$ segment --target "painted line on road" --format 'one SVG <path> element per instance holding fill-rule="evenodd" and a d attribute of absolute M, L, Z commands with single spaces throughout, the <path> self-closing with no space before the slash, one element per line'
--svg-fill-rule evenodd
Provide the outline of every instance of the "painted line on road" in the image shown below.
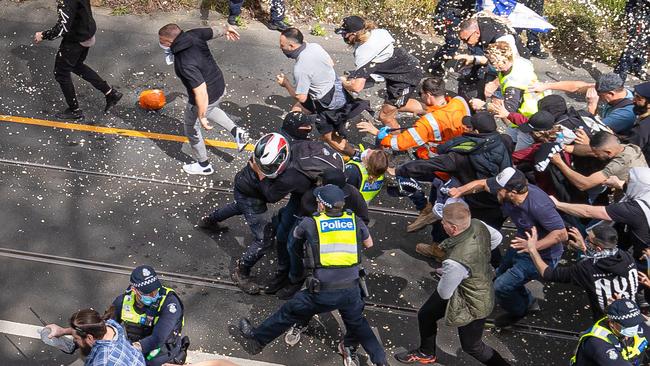
<path fill-rule="evenodd" d="M 30 324 L 15 322 L 4 320 L 0 320 L 0 333 L 10 335 L 35 339 L 40 339 L 40 331 L 43 327 Z M 209 353 L 205 353 L 196 351 L 188 351 L 188 362 L 195 362 L 209 360 L 223 359 L 228 360 L 241 366 L 281 366 L 281 364 L 270 363 L 245 359 Z"/>
<path fill-rule="evenodd" d="M 0 115 L 0 121 L 14 123 L 33 125 L 63 129 L 92 132 L 104 134 L 124 136 L 170 141 L 184 143 L 188 143 L 188 138 L 184 136 L 151 132 L 128 129 L 73 123 L 53 121 L 20 116 L 4 115 Z M 205 139 L 205 145 L 213 147 L 231 149 L 237 149 L 237 144 L 233 142 L 210 139 Z M 249 145 L 245 149 L 252 152 L 253 146 Z"/>

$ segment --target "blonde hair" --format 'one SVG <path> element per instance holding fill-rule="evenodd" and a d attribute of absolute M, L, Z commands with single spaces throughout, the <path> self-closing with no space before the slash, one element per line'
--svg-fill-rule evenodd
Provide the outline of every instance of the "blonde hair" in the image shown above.
<path fill-rule="evenodd" d="M 507 61 L 512 62 L 514 57 L 512 49 L 509 43 L 504 41 L 499 41 L 492 44 L 488 45 L 485 51 L 485 55 L 492 65 L 503 61 Z"/>
<path fill-rule="evenodd" d="M 364 28 L 356 33 L 356 38 L 355 43 L 363 44 L 363 43 L 367 42 L 371 34 L 371 31 L 378 28 L 375 22 L 373 21 L 368 20 L 364 20 Z"/>

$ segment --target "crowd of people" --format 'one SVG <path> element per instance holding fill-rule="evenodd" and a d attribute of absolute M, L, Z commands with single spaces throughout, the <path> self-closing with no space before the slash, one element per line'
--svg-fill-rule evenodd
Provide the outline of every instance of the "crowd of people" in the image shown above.
<path fill-rule="evenodd" d="M 373 246 L 367 207 L 383 189 L 391 196 L 409 198 L 420 215 L 405 229 L 411 233 L 432 226 L 432 242 L 416 244 L 418 254 L 439 262 L 437 287 L 418 310 L 419 346 L 393 356 L 404 364 L 436 364 L 437 320 L 458 328 L 462 349 L 484 365 L 507 365 L 511 363 L 482 341 L 485 322 L 498 304 L 495 326 L 506 329 L 542 306 L 525 285 L 532 280 L 572 283 L 586 291 L 595 324 L 583 333 L 571 362 L 577 365 L 637 365 L 644 362 L 649 328 L 641 311 L 650 307 L 650 280 L 646 275 L 650 250 L 650 81 L 628 88 L 625 84 L 626 67 L 600 75 L 594 83 L 575 81 L 541 83 L 528 56 L 547 57 L 533 34 L 525 47 L 518 32 L 497 16 L 463 9 L 454 12 L 446 43 L 435 55 L 428 70 L 405 47 L 399 46 L 389 31 L 360 16 L 347 16 L 336 32 L 353 52 L 355 69 L 338 77 L 332 58 L 320 44 L 306 41 L 300 29 L 278 25 L 280 51 L 295 62 L 292 75 L 279 74 L 276 81 L 296 101 L 276 131 L 258 138 L 249 160 L 237 173 L 233 183 L 234 201 L 199 219 L 198 228 L 214 232 L 226 231 L 225 220 L 242 214 L 254 239 L 233 265 L 231 278 L 246 294 L 274 294 L 286 302 L 258 326 L 246 318 L 239 319 L 237 340 L 249 353 L 257 353 L 284 333 L 287 344 L 296 344 L 313 315 L 338 310 L 347 330 L 338 348 L 346 366 L 359 365 L 357 350 L 362 345 L 374 365 L 388 365 L 386 353 L 363 314 L 367 290 L 362 251 Z M 47 340 L 70 334 L 89 365 L 142 365 L 183 364 L 190 341 L 183 333 L 185 306 L 173 289 L 162 286 L 153 268 L 143 265 L 133 271 L 126 292 L 116 298 L 103 316 L 90 308 L 73 313 L 67 328 L 49 324 Z M 182 166 L 187 174 L 213 174 L 201 132 L 216 123 L 231 133 L 242 152 L 251 139 L 218 105 L 225 88 L 224 77 L 206 42 L 221 36 L 236 42 L 240 35 L 232 25 L 184 30 L 174 23 L 159 29 L 159 41 L 166 60 L 187 89 L 188 101 L 183 122 L 196 162 Z M 88 1 L 59 1 L 59 21 L 53 29 L 35 34 L 36 42 L 63 37 L 54 72 L 69 105 L 57 118 L 77 120 L 83 118 L 69 74 L 75 72 L 105 94 L 107 113 L 123 96 L 84 64 L 96 29 Z M 256 283 L 251 274 L 253 267 L 274 248 L 277 256 L 277 271 L 267 283 Z M 445 57 L 457 60 L 463 66 L 456 94 L 449 92 L 445 80 Z M 376 112 L 359 92 L 377 83 L 385 83 L 385 102 Z M 564 97 L 551 91 L 584 92 L 587 103 L 584 109 L 568 106 Z M 507 219 L 517 228 L 514 239 L 505 242 L 501 230 Z M 351 130 L 372 136 L 374 146 L 363 147 Z M 414 116 L 412 126 L 402 127 L 398 114 Z M 230 24 L 236 24 L 236 2 L 232 2 Z M 280 201 L 283 207 L 275 214 L 267 206 Z M 451 11 L 467 2 L 458 2 L 440 10 Z M 575 263 L 560 267 L 562 256 Z M 466 44 L 468 54 L 459 54 L 460 44 Z M 395 164 L 399 155 L 410 158 Z"/>

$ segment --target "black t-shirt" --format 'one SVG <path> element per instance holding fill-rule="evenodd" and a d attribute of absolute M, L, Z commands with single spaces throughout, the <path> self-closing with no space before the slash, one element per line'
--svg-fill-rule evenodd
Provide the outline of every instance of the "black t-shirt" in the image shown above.
<path fill-rule="evenodd" d="M 223 75 L 212 54 L 206 41 L 213 39 L 213 32 L 211 28 L 200 28 L 182 32 L 171 45 L 171 49 L 174 55 L 174 68 L 177 75 L 187 90 L 190 105 L 196 105 L 193 89 L 205 82 L 206 84 L 210 104 L 217 102 L 221 97 L 225 90 L 225 84 Z"/>
<path fill-rule="evenodd" d="M 400 83 L 407 84 L 411 86 L 417 86 L 423 76 L 422 70 L 418 68 L 419 64 L 418 60 L 401 47 L 395 47 L 392 57 L 383 62 L 377 63 L 370 62 L 354 71 L 350 74 L 349 78 L 371 78 L 370 74 L 378 74 L 385 78 L 387 83 Z"/>
<path fill-rule="evenodd" d="M 624 244 L 634 245 L 634 256 L 637 258 L 642 255 L 641 250 L 650 245 L 650 228 L 646 217 L 643 211 L 637 202 L 633 201 L 614 203 L 605 207 L 607 213 L 612 220 L 617 223 L 625 224 L 630 235 L 627 235 L 628 242 Z"/>

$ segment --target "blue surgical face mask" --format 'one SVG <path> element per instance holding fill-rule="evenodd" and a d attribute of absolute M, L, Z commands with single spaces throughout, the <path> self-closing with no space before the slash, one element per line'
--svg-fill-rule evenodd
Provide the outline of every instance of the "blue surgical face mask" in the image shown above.
<path fill-rule="evenodd" d="M 628 337 L 634 337 L 638 332 L 638 325 L 636 326 L 626 328 L 622 328 L 620 332 L 623 336 Z"/>
<path fill-rule="evenodd" d="M 366 158 L 370 152 L 370 150 L 365 150 L 361 152 L 361 159 L 362 161 L 366 159 Z"/>
<path fill-rule="evenodd" d="M 155 296 L 151 296 L 143 295 L 140 296 L 140 301 L 146 306 L 150 306 L 156 302 L 160 297 L 160 295 L 158 292 Z"/>

